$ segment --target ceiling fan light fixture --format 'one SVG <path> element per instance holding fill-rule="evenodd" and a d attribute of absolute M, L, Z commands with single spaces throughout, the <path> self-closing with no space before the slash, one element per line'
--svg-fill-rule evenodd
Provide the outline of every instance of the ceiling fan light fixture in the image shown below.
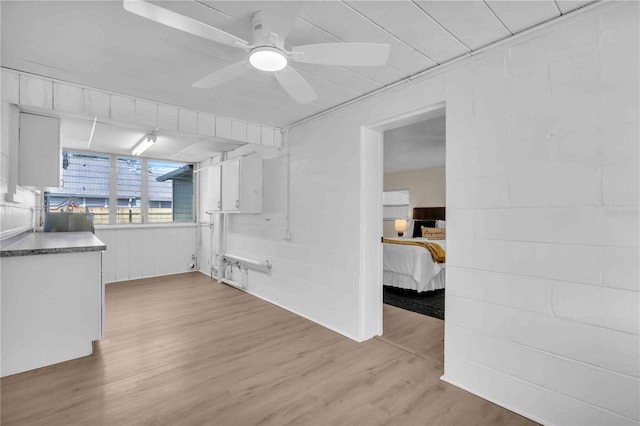
<path fill-rule="evenodd" d="M 252 66 L 258 70 L 271 72 L 283 70 L 288 64 L 287 58 L 282 51 L 276 48 L 267 46 L 261 46 L 263 47 L 258 47 L 252 50 L 249 57 L 249 61 Z"/>

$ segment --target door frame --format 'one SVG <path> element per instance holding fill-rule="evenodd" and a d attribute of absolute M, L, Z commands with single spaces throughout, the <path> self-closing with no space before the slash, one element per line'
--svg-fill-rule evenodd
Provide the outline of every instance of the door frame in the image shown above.
<path fill-rule="evenodd" d="M 383 334 L 383 310 L 382 257 L 383 211 L 382 200 L 384 169 L 384 142 L 383 133 L 389 130 L 446 115 L 446 103 L 442 101 L 423 108 L 387 118 L 361 127 L 360 136 L 360 168 L 361 172 L 360 205 L 360 263 L 359 267 L 360 277 L 360 301 L 359 305 L 360 315 L 359 333 L 361 341 Z"/>

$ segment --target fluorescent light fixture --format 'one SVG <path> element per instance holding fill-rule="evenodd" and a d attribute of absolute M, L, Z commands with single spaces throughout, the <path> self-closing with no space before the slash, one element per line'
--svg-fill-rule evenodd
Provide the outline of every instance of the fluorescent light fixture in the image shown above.
<path fill-rule="evenodd" d="M 131 153 L 135 156 L 139 156 L 140 155 L 149 148 L 156 142 L 156 134 L 147 134 L 134 146 Z"/>
<path fill-rule="evenodd" d="M 281 70 L 287 66 L 287 59 L 281 50 L 273 47 L 265 46 L 259 47 L 252 50 L 249 57 L 250 64 L 255 68 L 259 70 L 272 72 Z"/>
<path fill-rule="evenodd" d="M 96 126 L 97 120 L 97 116 L 95 116 L 93 122 L 92 127 L 90 133 L 87 145 L 87 149 L 91 147 L 90 146 L 92 142 Z"/>

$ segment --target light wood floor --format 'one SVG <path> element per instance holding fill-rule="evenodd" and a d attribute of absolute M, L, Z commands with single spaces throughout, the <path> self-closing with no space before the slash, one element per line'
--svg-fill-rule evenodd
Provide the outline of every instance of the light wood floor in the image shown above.
<path fill-rule="evenodd" d="M 198 272 L 174 276 L 112 284 L 107 287 L 107 337 L 97 343 L 94 355 L 2 379 L 2 425 L 246 425 L 269 424 L 321 425 L 325 424 L 460 425 L 510 425 L 531 424 L 528 420 L 439 380 L 443 365 L 378 339 L 357 343 L 291 313 L 245 293 L 213 281 Z"/>
<path fill-rule="evenodd" d="M 435 362 L 441 366 L 441 370 L 443 373 L 444 357 L 444 321 L 439 319 L 409 311 L 385 304 L 383 307 L 383 335 L 376 338 L 378 339 Z"/>

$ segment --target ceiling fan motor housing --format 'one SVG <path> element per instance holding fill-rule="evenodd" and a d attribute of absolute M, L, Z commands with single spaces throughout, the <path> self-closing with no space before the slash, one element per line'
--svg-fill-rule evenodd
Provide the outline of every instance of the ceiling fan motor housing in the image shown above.
<path fill-rule="evenodd" d="M 263 22 L 263 17 L 262 12 L 263 11 L 259 10 L 252 15 L 252 46 L 262 46 L 269 45 L 269 34 L 264 27 Z"/>
<path fill-rule="evenodd" d="M 282 70 L 288 64 L 287 55 L 284 50 L 283 42 L 276 33 L 270 32 L 268 27 L 263 19 L 264 16 L 262 11 L 256 11 L 252 17 L 252 43 L 254 47 L 250 50 L 249 61 L 252 66 L 258 70 L 270 72 Z"/>

